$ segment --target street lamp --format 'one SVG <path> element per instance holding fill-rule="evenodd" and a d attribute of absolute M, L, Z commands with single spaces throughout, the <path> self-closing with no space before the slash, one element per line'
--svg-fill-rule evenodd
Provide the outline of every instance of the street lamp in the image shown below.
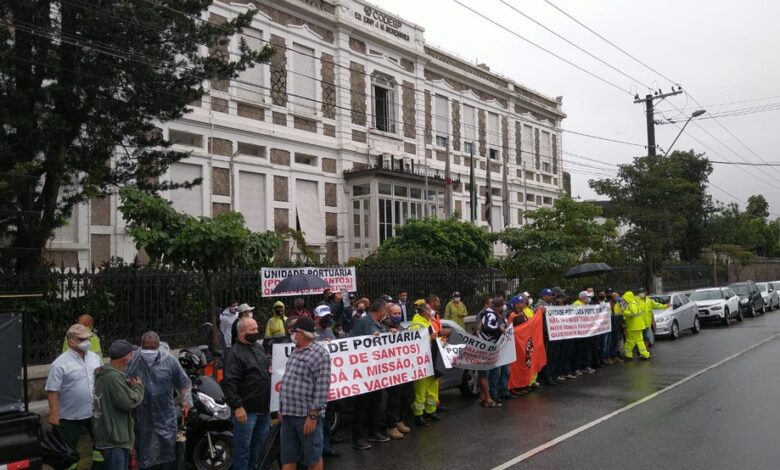
<path fill-rule="evenodd" d="M 689 122 L 694 118 L 698 117 L 706 113 L 706 110 L 701 109 L 694 111 L 691 115 L 687 120 L 674 140 L 664 155 L 665 158 L 669 153 Z"/>

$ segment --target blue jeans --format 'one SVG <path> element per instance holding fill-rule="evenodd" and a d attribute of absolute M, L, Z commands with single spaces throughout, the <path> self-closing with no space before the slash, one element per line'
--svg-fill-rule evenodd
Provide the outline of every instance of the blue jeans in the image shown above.
<path fill-rule="evenodd" d="M 116 447 L 104 448 L 99 449 L 104 459 L 103 468 L 106 470 L 127 470 L 129 464 L 130 450 L 128 449 Z"/>
<path fill-rule="evenodd" d="M 249 412 L 247 415 L 247 421 L 244 425 L 239 423 L 234 416 L 233 421 L 234 451 L 233 465 L 233 469 L 238 470 L 245 470 L 254 469 L 259 458 L 259 454 L 263 441 L 264 437 L 269 430 L 270 424 L 270 415 L 267 413 L 255 413 Z"/>
<path fill-rule="evenodd" d="M 489 393 L 493 399 L 509 396 L 508 386 L 509 378 L 509 365 L 507 364 L 491 369 L 488 374 L 489 384 Z"/>

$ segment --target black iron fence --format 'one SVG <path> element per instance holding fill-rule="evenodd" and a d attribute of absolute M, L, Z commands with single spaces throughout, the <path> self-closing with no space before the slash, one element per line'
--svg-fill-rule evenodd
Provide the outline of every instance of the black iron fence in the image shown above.
<path fill-rule="evenodd" d="M 199 273 L 129 267 L 102 270 L 61 268 L 36 276 L 0 275 L 0 292 L 40 292 L 44 295 L 38 299 L 28 299 L 3 308 L 23 309 L 28 319 L 28 355 L 30 364 L 51 362 L 61 349 L 65 331 L 81 313 L 89 312 L 94 318 L 97 331 L 105 346 L 115 339 L 126 338 L 136 341 L 144 331 L 156 330 L 173 348 L 195 344 L 198 326 L 211 319 L 207 305 L 204 281 Z M 400 290 L 408 291 L 410 301 L 435 293 L 445 303 L 454 291 L 460 291 L 470 313 L 480 310 L 485 295 L 497 292 L 507 294 L 517 292 L 521 285 L 518 279 L 508 278 L 500 271 L 492 268 L 473 269 L 463 268 L 429 268 L 411 267 L 398 269 L 361 267 L 357 269 L 357 295 L 374 299 L 385 293 L 395 298 Z M 233 298 L 257 307 L 255 316 L 262 324 L 275 298 L 261 298 L 259 271 L 232 271 L 214 275 L 213 284 L 217 306 L 223 307 Z M 665 291 L 684 290 L 713 285 L 714 280 L 710 265 L 673 265 L 664 268 L 663 282 Z M 641 284 L 641 272 L 637 267 L 619 267 L 598 281 L 619 290 L 634 289 Z M 317 296 L 305 297 L 308 308 L 313 308 L 321 299 Z M 728 280 L 725 272 L 718 271 L 717 284 L 726 284 Z M 281 298 L 289 306 L 292 299 Z"/>
<path fill-rule="evenodd" d="M 137 341 L 143 332 L 154 329 L 174 348 L 195 344 L 198 326 L 210 320 L 202 275 L 198 273 L 150 269 L 123 268 L 102 270 L 61 268 L 44 274 L 22 278 L 16 275 L 0 275 L 0 291 L 37 291 L 44 295 L 39 299 L 26 300 L 5 308 L 24 310 L 28 323 L 28 355 L 30 364 L 49 363 L 61 351 L 65 330 L 83 313 L 88 312 L 94 317 L 96 330 L 105 347 L 114 339 L 125 338 Z M 391 269 L 357 268 L 358 295 L 374 299 L 385 293 L 395 297 L 400 290 L 408 290 L 410 300 L 436 293 L 445 302 L 455 290 L 461 291 L 471 312 L 481 307 L 484 295 L 493 292 L 515 292 L 519 286 L 518 280 L 507 278 L 496 269 L 468 269 L 418 268 Z M 262 323 L 276 298 L 261 298 L 259 272 L 221 272 L 214 276 L 213 285 L 217 305 L 223 307 L 233 298 L 256 306 L 255 316 Z M 310 309 L 320 301 L 319 296 L 309 296 L 305 298 Z M 292 299 L 282 298 L 289 306 Z"/>

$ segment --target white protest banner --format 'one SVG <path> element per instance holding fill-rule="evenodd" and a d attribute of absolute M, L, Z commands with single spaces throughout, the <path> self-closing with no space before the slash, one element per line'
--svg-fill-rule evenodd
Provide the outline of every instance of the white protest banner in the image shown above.
<path fill-rule="evenodd" d="M 468 333 L 456 323 L 448 320 L 442 320 L 442 326 L 451 328 L 452 330 L 448 338 L 447 344 L 437 341 L 442 360 L 446 368 L 456 368 L 474 370 L 488 370 L 498 366 L 513 363 L 516 359 L 516 349 L 514 343 L 514 333 L 512 325 L 509 325 L 498 341 L 494 343 Z"/>
<path fill-rule="evenodd" d="M 546 315 L 548 335 L 550 341 L 557 340 L 589 337 L 611 332 L 610 307 L 608 303 L 603 305 L 563 306 L 546 306 Z"/>
<path fill-rule="evenodd" d="M 331 374 L 328 401 L 336 400 L 382 389 L 434 375 L 428 331 L 424 329 L 381 334 L 377 336 L 359 336 L 318 343 L 329 351 L 331 360 Z M 272 380 L 271 411 L 278 411 L 281 383 L 289 356 L 295 348 L 295 344 L 274 344 L 272 362 Z"/>
<path fill-rule="evenodd" d="M 303 267 L 299 268 L 261 268 L 261 287 L 262 297 L 270 297 L 321 294 L 323 289 L 311 289 L 292 292 L 278 293 L 272 293 L 273 289 L 284 279 L 291 276 L 299 274 L 311 274 L 321 278 L 326 281 L 332 290 L 337 291 L 353 292 L 357 290 L 356 283 L 356 272 L 355 267 L 328 267 L 324 268 L 312 267 Z"/>

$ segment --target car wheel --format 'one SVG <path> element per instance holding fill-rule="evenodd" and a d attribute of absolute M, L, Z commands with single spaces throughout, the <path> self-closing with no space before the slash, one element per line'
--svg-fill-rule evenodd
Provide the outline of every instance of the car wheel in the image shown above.
<path fill-rule="evenodd" d="M 674 320 L 671 326 L 671 333 L 670 335 L 672 340 L 677 340 L 680 336 L 680 332 L 678 322 Z"/>
<path fill-rule="evenodd" d="M 461 393 L 464 398 L 473 398 L 480 394 L 480 386 L 479 379 L 477 371 L 469 370 L 464 370 L 462 381 L 459 387 Z"/>
<path fill-rule="evenodd" d="M 742 322 L 744 319 L 744 315 L 742 311 L 741 307 L 738 307 L 738 314 L 736 318 L 737 322 Z"/>
<path fill-rule="evenodd" d="M 730 326 L 731 322 L 731 316 L 728 307 L 725 307 L 724 313 L 723 324 L 723 325 L 727 327 Z"/>
<path fill-rule="evenodd" d="M 694 334 L 698 334 L 701 330 L 701 326 L 699 317 L 697 314 L 694 318 L 694 324 L 692 328 L 691 327 L 691 332 Z"/>

